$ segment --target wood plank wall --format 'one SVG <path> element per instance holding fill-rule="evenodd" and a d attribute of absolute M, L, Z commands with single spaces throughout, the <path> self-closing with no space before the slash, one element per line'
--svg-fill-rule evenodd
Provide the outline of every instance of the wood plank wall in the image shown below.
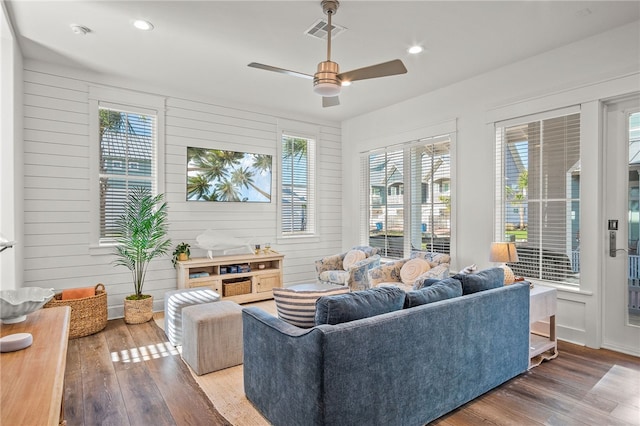
<path fill-rule="evenodd" d="M 25 286 L 51 287 L 55 289 L 90 286 L 102 281 L 107 288 L 110 319 L 122 316 L 122 299 L 133 291 L 129 270 L 111 265 L 114 256 L 90 254 L 90 163 L 88 86 L 101 82 L 66 75 L 55 68 L 39 63 L 28 63 L 24 70 L 24 220 Z M 272 181 L 274 200 L 268 204 L 212 203 L 186 202 L 186 146 L 193 146 L 272 154 L 277 169 L 278 121 L 294 119 L 195 99 L 166 96 L 166 107 L 164 181 L 166 197 L 169 205 L 170 235 L 174 244 L 184 241 L 192 244 L 192 256 L 204 256 L 205 252 L 194 246 L 196 236 L 208 229 L 259 243 L 271 242 L 274 249 L 284 254 L 284 285 L 315 280 L 314 260 L 324 255 L 341 252 L 341 207 L 342 187 L 341 130 L 339 124 L 310 123 L 318 129 L 317 160 L 318 238 L 312 241 L 301 239 L 288 241 L 277 238 L 277 175 Z M 145 292 L 154 295 L 156 310 L 163 310 L 163 293 L 176 287 L 175 272 L 168 256 L 152 262 L 145 286 Z"/>

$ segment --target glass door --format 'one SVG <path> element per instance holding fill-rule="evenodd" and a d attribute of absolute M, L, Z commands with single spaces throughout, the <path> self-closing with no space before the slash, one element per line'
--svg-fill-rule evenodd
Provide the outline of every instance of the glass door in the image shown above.
<path fill-rule="evenodd" d="M 606 249 L 605 262 L 605 279 L 603 285 L 603 347 L 640 356 L 640 177 L 640 95 L 612 102 L 605 105 L 605 157 L 604 211 L 606 220 L 605 245 Z"/>

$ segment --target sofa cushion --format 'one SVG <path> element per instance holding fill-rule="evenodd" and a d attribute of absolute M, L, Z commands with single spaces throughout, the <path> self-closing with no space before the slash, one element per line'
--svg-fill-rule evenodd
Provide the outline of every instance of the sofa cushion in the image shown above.
<path fill-rule="evenodd" d="M 346 284 L 349 278 L 349 272 L 345 271 L 337 270 L 331 270 L 327 271 L 320 272 L 319 279 L 320 281 L 330 283 L 342 285 Z"/>
<path fill-rule="evenodd" d="M 451 298 L 462 296 L 462 284 L 459 280 L 452 278 L 446 278 L 421 289 L 407 292 L 404 304 L 405 309 Z"/>
<path fill-rule="evenodd" d="M 474 274 L 457 274 L 452 277 L 458 279 L 462 284 L 463 294 L 465 295 L 499 287 L 504 286 L 504 269 L 497 267 L 491 268 L 480 271 Z"/>
<path fill-rule="evenodd" d="M 319 297 L 327 295 L 348 293 L 351 290 L 346 286 L 337 286 L 329 284 L 312 284 L 313 289 L 305 290 L 303 285 L 297 286 L 292 286 L 295 288 L 273 288 L 273 294 L 279 318 L 293 325 L 304 328 L 309 328 L 315 325 L 316 302 Z"/>
<path fill-rule="evenodd" d="M 365 259 L 366 255 L 363 251 L 359 250 L 349 250 L 346 254 L 343 260 L 343 268 L 346 272 L 353 266 L 360 261 Z"/>
<path fill-rule="evenodd" d="M 402 309 L 405 297 L 405 291 L 397 287 L 377 287 L 371 289 L 353 292 L 345 294 L 320 297 L 316 303 L 316 308 L 315 325 L 328 324 L 334 325 L 341 323 L 369 317 Z"/>
<path fill-rule="evenodd" d="M 401 267 L 400 273 L 400 277 L 402 282 L 407 285 L 413 285 L 417 278 L 431 269 L 429 262 L 424 259 L 416 258 L 408 261 Z"/>

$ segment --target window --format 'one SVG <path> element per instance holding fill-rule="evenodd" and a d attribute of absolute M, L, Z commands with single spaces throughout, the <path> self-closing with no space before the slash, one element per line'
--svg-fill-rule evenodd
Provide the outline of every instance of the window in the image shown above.
<path fill-rule="evenodd" d="M 306 236 L 315 234 L 315 140 L 305 137 L 283 134 L 281 141 L 281 194 L 280 198 L 281 214 L 281 235 L 286 236 Z"/>
<path fill-rule="evenodd" d="M 155 178 L 156 116 L 149 114 L 99 106 L 99 243 L 112 242 L 117 233 L 115 226 L 118 217 L 122 214 L 130 189 L 136 186 L 148 187 L 155 192 Z"/>
<path fill-rule="evenodd" d="M 380 248 L 383 256 L 393 258 L 402 258 L 407 256 L 409 250 L 425 250 L 450 253 L 451 209 L 451 195 L 450 191 L 451 173 L 451 157 L 450 152 L 453 134 L 421 140 L 402 147 L 367 153 L 363 158 L 361 177 L 363 182 L 368 182 L 370 189 L 368 199 L 362 199 L 363 209 L 368 214 L 368 245 Z"/>
<path fill-rule="evenodd" d="M 165 98 L 149 94 L 107 87 L 89 86 L 90 185 L 90 254 L 95 255 L 111 254 L 110 246 L 114 244 L 115 222 L 123 210 L 124 203 L 128 196 L 128 191 L 134 186 L 150 187 L 153 193 L 164 193 L 163 178 L 164 174 L 163 163 L 159 160 L 164 158 L 164 124 Z"/>
<path fill-rule="evenodd" d="M 497 176 L 496 197 L 496 240 L 515 241 L 517 249 L 519 261 L 510 265 L 516 275 L 573 284 L 579 284 L 580 152 L 580 115 L 576 108 L 496 125 Z"/>

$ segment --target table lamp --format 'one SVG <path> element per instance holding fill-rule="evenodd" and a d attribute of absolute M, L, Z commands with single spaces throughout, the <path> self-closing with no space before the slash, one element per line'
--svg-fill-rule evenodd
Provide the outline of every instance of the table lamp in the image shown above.
<path fill-rule="evenodd" d="M 504 281 L 505 285 L 513 284 L 515 280 L 515 276 L 510 267 L 505 264 L 508 262 L 518 262 L 518 257 L 515 243 L 509 242 L 494 242 L 491 244 L 490 255 L 490 262 L 502 263 L 498 266 L 504 269 Z"/>

